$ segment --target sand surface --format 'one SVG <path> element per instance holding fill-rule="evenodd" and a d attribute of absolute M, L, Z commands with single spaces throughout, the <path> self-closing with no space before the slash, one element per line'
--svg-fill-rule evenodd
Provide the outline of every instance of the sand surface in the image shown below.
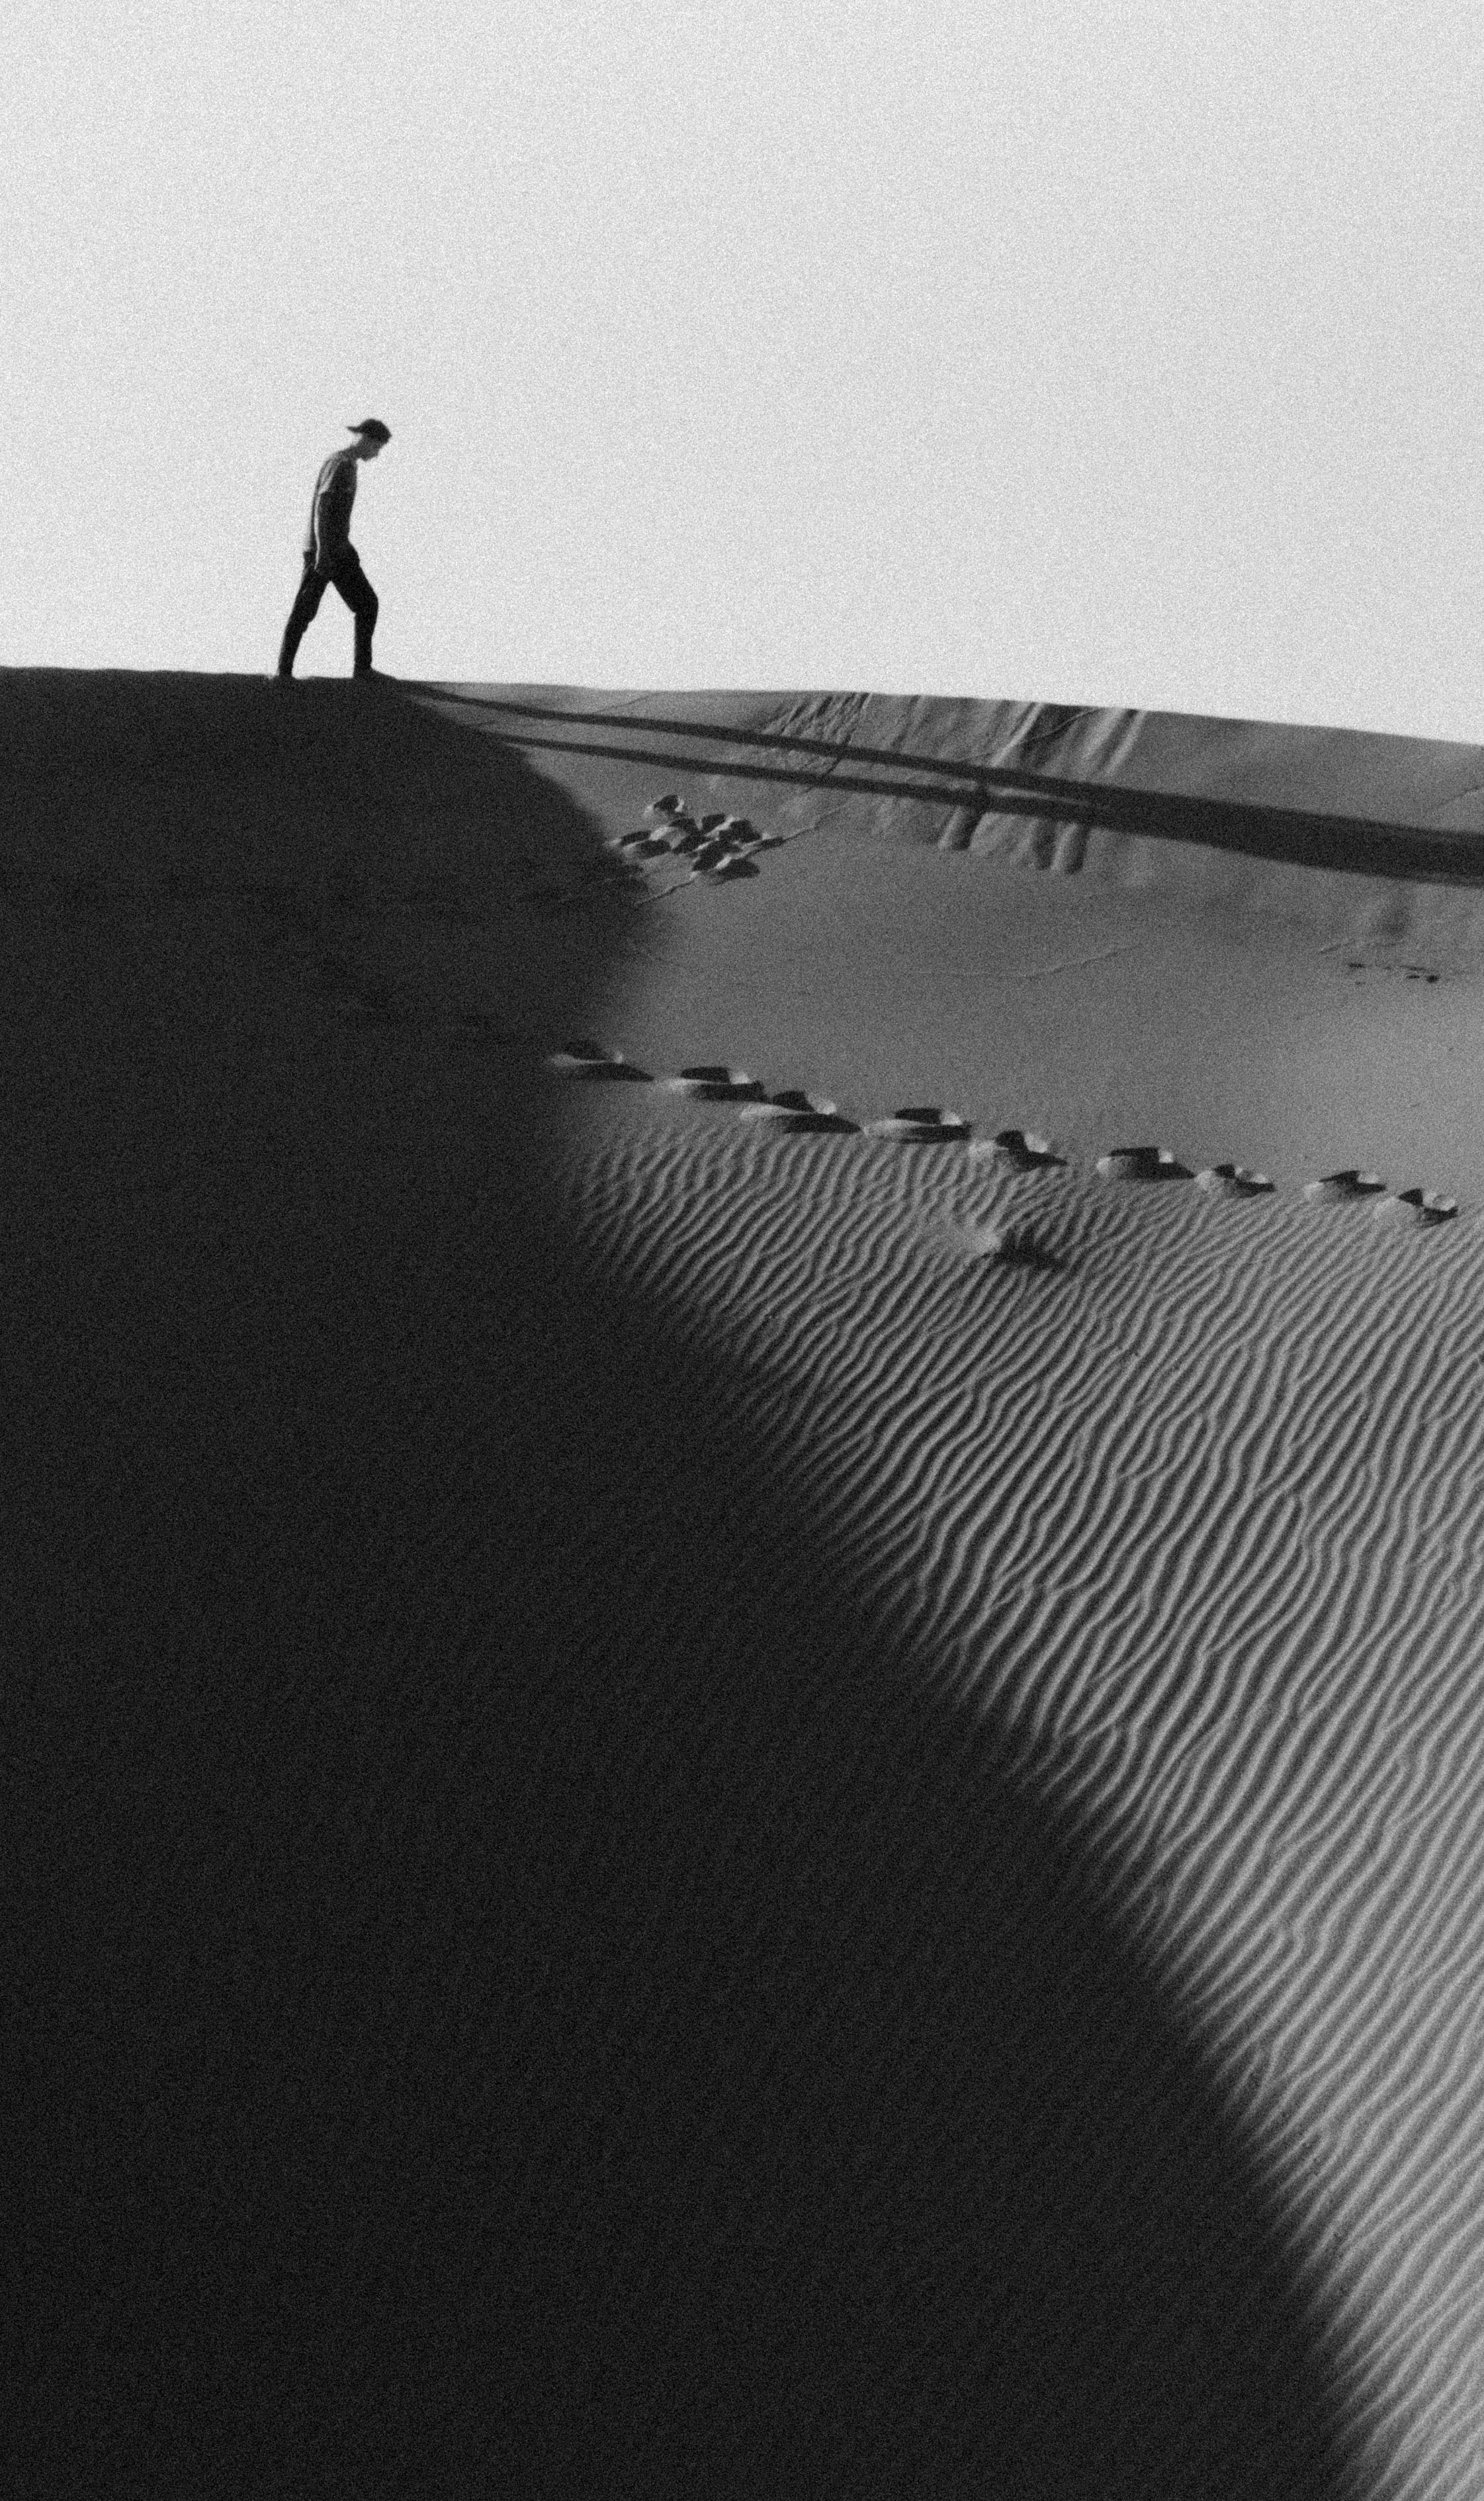
<path fill-rule="evenodd" d="M 1484 1016 L 1484 757 L 1477 750 L 1245 724 L 843 695 L 672 696 L 8 672 L 0 681 L 4 849 L 6 1919 L 13 2154 L 11 2489 L 1449 2495 L 1476 2490 L 1482 2451 L 1479 1616 L 1484 1146 L 1469 1098 Z M 662 797 L 734 821 L 686 850 Z"/>

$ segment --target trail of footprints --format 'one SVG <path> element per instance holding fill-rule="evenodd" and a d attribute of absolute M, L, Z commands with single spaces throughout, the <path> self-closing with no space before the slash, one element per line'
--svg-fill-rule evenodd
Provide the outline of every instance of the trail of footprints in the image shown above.
<path fill-rule="evenodd" d="M 843 1117 L 835 1102 L 793 1088 L 771 1093 L 745 1071 L 717 1064 L 696 1065 L 658 1079 L 599 1043 L 584 1040 L 547 1055 L 545 1065 L 559 1077 L 583 1081 L 654 1084 L 667 1091 L 735 1107 L 741 1117 L 784 1133 L 861 1135 L 906 1144 L 963 1149 L 969 1159 L 1021 1174 L 1066 1167 L 1070 1160 L 1045 1138 L 1019 1128 L 1005 1128 L 991 1137 L 974 1138 L 973 1124 L 959 1114 L 937 1106 L 910 1106 L 862 1123 Z M 1236 1200 L 1274 1194 L 1274 1184 L 1265 1175 L 1230 1161 L 1196 1170 L 1161 1146 L 1114 1147 L 1096 1159 L 1095 1171 L 1105 1181 L 1138 1184 L 1188 1182 L 1212 1196 Z M 1418 1186 L 1392 1193 L 1375 1173 L 1346 1167 L 1304 1184 L 1303 1196 L 1311 1201 L 1369 1204 L 1377 1219 L 1428 1228 L 1458 1215 L 1457 1200 Z M 1027 1228 L 1000 1228 L 983 1247 L 1024 1264 L 1047 1264 Z"/>
<path fill-rule="evenodd" d="M 835 1103 L 792 1088 L 771 1094 L 745 1072 L 719 1065 L 699 1065 L 657 1080 L 600 1044 L 581 1042 L 548 1055 L 546 1065 L 558 1075 L 578 1079 L 648 1083 L 706 1101 L 734 1103 L 742 1118 L 768 1122 L 776 1132 L 863 1134 L 908 1144 L 963 1146 L 970 1157 L 1022 1173 L 1067 1164 L 1046 1139 L 1014 1127 L 975 1141 L 969 1120 L 938 1106 L 912 1106 L 860 1124 L 841 1115 Z M 648 802 L 644 828 L 609 839 L 606 847 L 619 864 L 645 870 L 665 862 L 711 882 L 756 875 L 755 853 L 780 846 L 783 836 L 759 831 L 749 818 L 720 813 L 693 814 L 674 791 Z M 1196 1171 L 1164 1147 L 1138 1146 L 1111 1148 L 1095 1161 L 1101 1178 L 1137 1184 L 1187 1180 L 1214 1197 L 1240 1199 L 1273 1194 L 1274 1185 L 1265 1175 L 1229 1161 Z M 1303 1194 L 1311 1201 L 1369 1202 L 1376 1218 L 1431 1227 L 1459 1214 L 1457 1200 L 1419 1186 L 1392 1193 L 1377 1174 L 1347 1167 L 1306 1183 Z M 1001 1232 L 1001 1255 L 1039 1263 L 1040 1255 L 1022 1227 Z"/>

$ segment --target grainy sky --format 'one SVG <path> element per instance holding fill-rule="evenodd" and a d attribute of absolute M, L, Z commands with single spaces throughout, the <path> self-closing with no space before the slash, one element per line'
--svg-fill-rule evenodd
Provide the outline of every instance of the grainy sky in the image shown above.
<path fill-rule="evenodd" d="M 3 662 L 251 671 L 273 666 L 314 467 L 353 418 L 382 416 L 395 439 L 361 481 L 353 535 L 383 604 L 377 658 L 396 674 L 646 686 L 822 686 L 1039 696 L 1484 737 L 1484 0 L 818 0 L 479 1 L 182 0 L 51 1 L 22 12 L 9 38 L 0 122 L 5 253 Z M 351 623 L 332 592 L 300 658 L 310 675 L 349 667 Z"/>

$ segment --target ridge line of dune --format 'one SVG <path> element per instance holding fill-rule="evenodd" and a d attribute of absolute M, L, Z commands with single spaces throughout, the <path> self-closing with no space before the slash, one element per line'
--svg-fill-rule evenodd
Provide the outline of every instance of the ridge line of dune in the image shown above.
<path fill-rule="evenodd" d="M 511 745 L 539 751 L 576 751 L 617 762 L 643 760 L 714 778 L 801 783 L 829 782 L 868 796 L 887 789 L 886 775 L 913 777 L 906 793 L 955 807 L 973 801 L 983 815 L 1043 812 L 1047 804 L 1072 810 L 1083 823 L 1242 846 L 1242 835 L 1260 839 L 1276 827 L 1303 825 L 1330 850 L 1349 850 L 1352 860 L 1398 851 L 1397 872 L 1472 884 L 1484 875 L 1478 839 L 1471 829 L 1436 825 L 1437 815 L 1467 798 L 1468 789 L 1431 801 L 1417 819 L 1391 818 L 1215 789 L 1163 787 L 1148 782 L 1102 777 L 1128 767 L 1127 734 L 1155 717 L 1092 708 L 980 706 L 995 758 L 943 752 L 923 756 L 903 746 L 866 746 L 855 734 L 867 707 L 882 699 L 867 694 L 807 698 L 810 706 L 848 705 L 845 738 L 822 740 L 792 724 L 798 707 L 760 722 L 719 722 L 615 712 L 428 688 L 425 701 L 474 705 L 485 713 L 545 721 L 574 730 L 613 728 L 631 739 L 622 746 L 507 730 Z M 1095 737 L 1096 761 L 1079 777 L 1007 760 L 1036 734 L 1034 721 L 1006 730 L 996 725 L 999 713 L 1048 713 L 1040 744 L 1050 750 L 1105 722 L 1126 732 L 1103 753 Z M 724 755 L 671 754 L 643 757 L 633 741 L 640 732 L 673 741 L 713 735 Z M 738 759 L 738 751 L 776 746 L 822 759 L 819 773 Z M 1312 732 L 1309 737 L 1341 743 L 1359 734 Z M 847 755 L 855 772 L 839 773 Z"/>

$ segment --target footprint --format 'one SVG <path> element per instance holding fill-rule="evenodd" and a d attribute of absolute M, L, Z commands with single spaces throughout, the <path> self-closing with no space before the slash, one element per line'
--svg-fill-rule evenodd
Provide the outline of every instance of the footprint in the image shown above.
<path fill-rule="evenodd" d="M 1272 1193 L 1274 1185 L 1267 1176 L 1231 1162 L 1199 1171 L 1196 1176 L 1197 1185 L 1210 1194 L 1226 1198 L 1237 1198 Z"/>
<path fill-rule="evenodd" d="M 603 1046 L 585 1040 L 574 1044 L 567 1050 L 547 1054 L 545 1064 L 553 1073 L 568 1079 L 609 1081 L 652 1082 L 648 1073 L 626 1061 L 621 1053 L 609 1050 Z"/>
<path fill-rule="evenodd" d="M 866 1134 L 902 1143 L 964 1144 L 972 1134 L 972 1124 L 960 1115 L 932 1106 L 906 1107 L 894 1115 L 866 1123 Z"/>
<path fill-rule="evenodd" d="M 1386 1186 L 1380 1175 L 1352 1168 L 1345 1168 L 1303 1184 L 1303 1196 L 1312 1201 L 1347 1201 L 1379 1196 Z"/>
<path fill-rule="evenodd" d="M 1394 1195 L 1385 1194 L 1377 1198 L 1373 1210 L 1376 1218 L 1403 1221 L 1424 1225 L 1435 1224 L 1457 1216 L 1459 1211 L 1456 1199 L 1417 1187 Z"/>
<path fill-rule="evenodd" d="M 753 1079 L 744 1071 L 718 1064 L 702 1064 L 683 1069 L 679 1075 L 660 1081 L 666 1089 L 704 1100 L 720 1101 L 763 1100 L 764 1089 L 760 1082 Z"/>
<path fill-rule="evenodd" d="M 766 1123 L 771 1127 L 789 1134 L 809 1133 L 859 1134 L 858 1124 L 840 1115 L 837 1105 L 829 1098 L 813 1097 L 797 1089 L 785 1089 L 773 1097 L 744 1104 L 740 1112 L 742 1118 Z"/>
<path fill-rule="evenodd" d="M 997 1133 L 993 1139 L 975 1142 L 970 1150 L 974 1159 L 1004 1164 L 1011 1170 L 1024 1171 L 1065 1166 L 1067 1158 L 1056 1151 L 1048 1138 L 1017 1128 L 1006 1128 Z"/>
<path fill-rule="evenodd" d="M 1101 1178 L 1142 1183 L 1194 1178 L 1191 1169 L 1180 1162 L 1169 1149 L 1150 1146 L 1112 1149 L 1098 1159 L 1096 1169 Z"/>
<path fill-rule="evenodd" d="M 754 1119 L 763 1119 L 778 1117 L 790 1113 L 805 1112 L 827 1115 L 835 1114 L 838 1108 L 833 1099 L 813 1096 L 800 1089 L 784 1089 L 745 1107 L 743 1117 Z"/>
<path fill-rule="evenodd" d="M 632 856 L 651 856 L 658 850 L 687 854 L 696 873 L 716 881 L 758 875 L 749 854 L 780 845 L 782 836 L 761 832 L 750 818 L 715 810 L 697 815 L 686 809 L 679 794 L 671 791 L 648 802 L 645 813 L 651 823 L 650 831 L 620 838 L 620 846 Z"/>
<path fill-rule="evenodd" d="M 1435 984 L 1441 979 L 1437 970 L 1422 964 L 1357 958 L 1348 958 L 1344 960 L 1346 970 L 1354 972 L 1375 971 L 1384 975 L 1400 973 L 1405 980 Z"/>

